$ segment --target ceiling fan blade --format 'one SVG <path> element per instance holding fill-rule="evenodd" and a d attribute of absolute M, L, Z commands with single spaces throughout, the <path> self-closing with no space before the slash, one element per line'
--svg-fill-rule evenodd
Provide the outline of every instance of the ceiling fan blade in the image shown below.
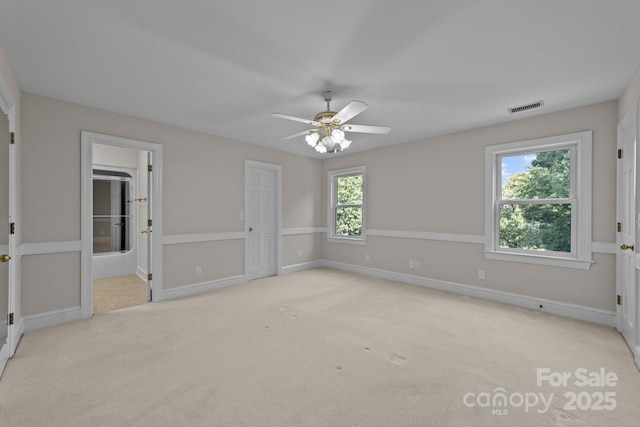
<path fill-rule="evenodd" d="M 369 106 L 367 104 L 361 101 L 353 101 L 350 103 L 336 114 L 331 120 L 337 120 L 341 123 L 345 123 L 352 118 L 366 110 Z"/>
<path fill-rule="evenodd" d="M 309 134 L 310 133 L 314 131 L 312 130 L 304 130 L 306 131 L 299 132 L 288 136 L 282 137 L 281 136 L 280 140 L 286 140 L 295 138 L 300 136 Z"/>
<path fill-rule="evenodd" d="M 369 133 L 380 134 L 386 134 L 390 132 L 391 128 L 383 126 L 379 126 L 347 124 L 341 126 L 341 130 L 349 132 Z"/>
<path fill-rule="evenodd" d="M 273 116 L 281 118 L 300 122 L 304 123 L 318 127 L 322 125 L 319 122 L 312 120 L 296 117 L 284 114 L 278 113 L 272 113 Z"/>

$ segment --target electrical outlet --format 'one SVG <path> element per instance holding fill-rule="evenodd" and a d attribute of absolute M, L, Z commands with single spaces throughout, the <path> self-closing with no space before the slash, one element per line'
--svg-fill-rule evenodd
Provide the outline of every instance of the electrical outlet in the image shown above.
<path fill-rule="evenodd" d="M 298 251 L 298 257 L 299 259 L 302 258 L 302 251 Z"/>
<path fill-rule="evenodd" d="M 409 268 L 413 269 L 414 267 L 414 260 L 409 260 Z"/>
<path fill-rule="evenodd" d="M 420 262 L 419 260 L 415 260 L 414 265 L 415 269 L 419 269 L 420 267 Z"/>
<path fill-rule="evenodd" d="M 196 276 L 200 276 L 202 273 L 202 267 L 200 266 L 196 266 L 195 269 L 195 274 Z"/>
<path fill-rule="evenodd" d="M 366 253 L 368 254 L 365 254 L 365 260 L 366 262 L 370 262 L 370 254 Z"/>
<path fill-rule="evenodd" d="M 478 269 L 478 279 L 483 280 L 485 279 L 485 270 L 480 269 L 479 271 Z"/>

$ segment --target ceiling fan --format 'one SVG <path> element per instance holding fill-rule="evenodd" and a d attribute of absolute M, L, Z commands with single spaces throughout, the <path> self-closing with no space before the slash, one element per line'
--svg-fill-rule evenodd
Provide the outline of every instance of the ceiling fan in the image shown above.
<path fill-rule="evenodd" d="M 327 110 L 319 113 L 311 120 L 274 112 L 272 116 L 305 123 L 315 127 L 310 129 L 287 136 L 279 139 L 284 140 L 306 135 L 305 139 L 309 146 L 316 149 L 319 153 L 333 153 L 341 151 L 349 147 L 352 141 L 345 139 L 345 132 L 371 133 L 374 134 L 386 134 L 390 132 L 391 127 L 349 124 L 345 123 L 368 108 L 367 104 L 361 101 L 354 100 L 338 112 L 331 111 L 330 106 L 333 96 L 333 92 L 325 90 L 322 94 L 327 104 Z"/>

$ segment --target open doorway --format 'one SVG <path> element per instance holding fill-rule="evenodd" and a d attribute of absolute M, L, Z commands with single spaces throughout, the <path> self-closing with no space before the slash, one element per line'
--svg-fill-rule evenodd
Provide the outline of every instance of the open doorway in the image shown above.
<path fill-rule="evenodd" d="M 148 245 L 147 232 L 147 196 L 146 173 L 148 152 L 96 144 L 93 148 L 92 202 L 93 250 L 92 264 L 93 282 L 93 314 L 101 313 L 123 308 L 144 304 L 150 300 L 150 294 L 146 280 L 147 250 Z"/>
<path fill-rule="evenodd" d="M 154 269 L 161 256 L 161 182 L 159 174 L 161 169 L 161 145 L 146 142 L 86 132 L 82 132 L 83 164 L 83 202 L 82 309 L 84 317 L 154 301 L 154 291 L 161 289 L 162 268 Z"/>

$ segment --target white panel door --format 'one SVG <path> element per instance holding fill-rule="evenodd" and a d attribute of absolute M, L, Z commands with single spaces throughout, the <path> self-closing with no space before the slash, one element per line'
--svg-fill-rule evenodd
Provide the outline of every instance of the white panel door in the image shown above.
<path fill-rule="evenodd" d="M 10 279 L 10 267 L 12 252 L 10 249 L 10 236 L 9 232 L 11 219 L 10 214 L 10 146 L 9 142 L 10 136 L 9 121 L 7 116 L 0 109 L 0 376 L 10 355 L 9 335 L 10 331 L 9 318 L 9 305 L 10 291 L 9 287 Z"/>
<path fill-rule="evenodd" d="M 276 274 L 275 254 L 276 250 L 276 170 L 252 166 L 247 170 L 247 196 L 248 200 L 247 215 L 248 236 L 247 241 L 248 270 L 247 272 L 249 280 L 270 276 Z"/>
<path fill-rule="evenodd" d="M 632 350 L 636 347 L 636 303 L 637 293 L 635 260 L 636 256 L 635 245 L 635 191 L 636 175 L 635 171 L 636 149 L 636 132 L 635 115 L 631 114 L 628 119 L 624 120 L 618 128 L 618 143 L 617 184 L 617 209 L 618 223 L 617 243 L 619 248 L 616 255 L 617 273 L 617 327 Z"/>

